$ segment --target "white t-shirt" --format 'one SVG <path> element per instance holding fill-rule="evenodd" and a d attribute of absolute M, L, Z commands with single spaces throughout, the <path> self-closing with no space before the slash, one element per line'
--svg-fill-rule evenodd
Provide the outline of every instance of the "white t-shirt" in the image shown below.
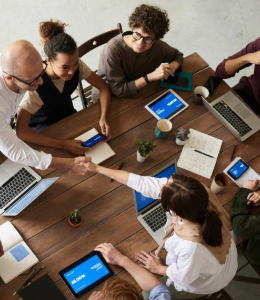
<path fill-rule="evenodd" d="M 197 294 L 210 294 L 218 291 L 225 287 L 233 278 L 237 270 L 237 250 L 234 241 L 232 240 L 228 255 L 227 255 L 225 264 L 221 264 L 211 252 L 206 247 L 199 243 L 188 241 L 180 238 L 174 233 L 172 237 L 168 238 L 165 244 L 165 249 L 167 250 L 166 263 L 168 266 L 166 273 L 168 277 L 167 285 L 173 284 L 178 291 L 185 291 Z M 154 177 L 142 176 L 130 173 L 127 185 L 146 196 L 156 199 L 160 198 L 161 187 L 167 183 L 167 178 L 163 178 L 159 179 Z M 165 227 L 165 231 L 170 223 L 172 222 L 173 217 L 167 211 L 167 222 Z M 178 224 L 182 224 L 180 220 Z"/>
<path fill-rule="evenodd" d="M 10 122 L 17 112 L 20 103 L 24 95 L 25 91 L 20 90 L 19 94 L 12 91 L 8 88 L 4 79 L 1 67 L 1 53 L 0 56 L 0 151 L 7 157 L 11 160 L 15 162 L 31 166 L 42 170 L 47 169 L 51 162 L 52 156 L 43 152 L 39 152 L 34 150 L 16 136 L 10 125 Z"/>
<path fill-rule="evenodd" d="M 32 114 L 36 113 L 44 104 L 37 91 L 32 92 L 28 91 L 27 91 L 22 100 L 20 104 L 20 108 L 21 107 L 27 111 Z M 93 71 L 80 59 L 79 60 L 79 80 L 87 79 Z M 66 81 L 60 78 L 56 80 L 52 80 L 54 84 L 61 93 L 62 93 L 64 88 L 65 82 Z"/>

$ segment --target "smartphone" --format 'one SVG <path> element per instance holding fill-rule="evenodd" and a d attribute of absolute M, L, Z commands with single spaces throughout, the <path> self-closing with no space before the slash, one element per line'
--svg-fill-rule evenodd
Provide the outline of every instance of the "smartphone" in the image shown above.
<path fill-rule="evenodd" d="M 99 142 L 104 141 L 108 138 L 104 135 L 99 133 L 97 134 L 80 145 L 82 146 L 91 148 L 92 147 L 99 143 Z"/>
<path fill-rule="evenodd" d="M 209 96 L 211 96 L 214 92 L 218 86 L 221 81 L 222 80 L 213 76 L 210 76 L 204 86 L 204 87 L 208 89 L 209 92 Z"/>
<path fill-rule="evenodd" d="M 249 166 L 241 159 L 227 171 L 228 175 L 235 180 L 236 180 L 240 177 L 248 170 Z"/>
<path fill-rule="evenodd" d="M 184 87 L 184 88 L 188 87 L 188 78 L 175 75 L 176 76 L 172 76 L 170 75 L 167 80 L 165 80 L 166 83 L 171 84 L 177 86 Z"/>

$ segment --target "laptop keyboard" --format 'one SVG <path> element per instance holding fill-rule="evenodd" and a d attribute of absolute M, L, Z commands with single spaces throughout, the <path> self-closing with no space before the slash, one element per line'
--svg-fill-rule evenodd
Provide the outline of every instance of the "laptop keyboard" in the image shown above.
<path fill-rule="evenodd" d="M 212 106 L 216 109 L 215 110 L 227 120 L 239 133 L 241 137 L 245 135 L 253 129 L 245 123 L 226 103 L 222 100 Z"/>
<path fill-rule="evenodd" d="M 37 179 L 29 172 L 24 168 L 20 169 L 17 173 L 1 186 L 0 187 L 0 208 L 4 207 L 14 199 L 22 192 L 33 182 Z"/>
<path fill-rule="evenodd" d="M 150 212 L 150 213 L 143 217 L 144 220 L 153 231 L 154 232 L 155 232 L 159 229 L 164 226 L 167 220 L 166 214 L 161 205 L 159 207 Z"/>

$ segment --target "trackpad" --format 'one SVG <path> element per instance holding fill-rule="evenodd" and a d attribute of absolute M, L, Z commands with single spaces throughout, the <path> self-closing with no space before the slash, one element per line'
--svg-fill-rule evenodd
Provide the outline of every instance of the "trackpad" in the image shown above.
<path fill-rule="evenodd" d="M 238 113 L 241 117 L 245 119 L 251 115 L 253 114 L 244 106 L 245 105 L 239 104 L 234 107 L 233 108 L 234 111 Z"/>
<path fill-rule="evenodd" d="M 0 185 L 4 185 L 2 184 L 4 183 L 11 177 L 9 173 L 5 171 L 1 166 L 0 169 Z"/>

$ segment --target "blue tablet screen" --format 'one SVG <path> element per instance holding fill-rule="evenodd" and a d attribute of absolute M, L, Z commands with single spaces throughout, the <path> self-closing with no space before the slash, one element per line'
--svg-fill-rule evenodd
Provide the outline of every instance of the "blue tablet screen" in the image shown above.
<path fill-rule="evenodd" d="M 157 199 L 149 198 L 144 196 L 140 193 L 136 191 L 135 191 L 137 206 L 137 208 L 138 212 L 150 204 L 154 201 Z M 157 178 L 168 178 L 173 174 L 175 173 L 175 164 L 172 165 L 160 173 L 155 176 Z"/>
<path fill-rule="evenodd" d="M 96 135 L 85 142 L 82 144 L 87 147 L 91 147 L 95 145 L 97 143 L 105 138 L 106 137 L 100 134 L 98 134 Z"/>
<path fill-rule="evenodd" d="M 239 160 L 229 171 L 237 180 L 248 168 L 248 166 L 246 166 L 243 162 Z"/>
<path fill-rule="evenodd" d="M 72 269 L 68 272 L 64 274 L 64 276 L 76 294 L 77 293 L 78 293 L 95 282 L 109 273 L 109 271 L 105 266 L 98 256 L 99 255 L 94 255 L 94 256 L 90 258 L 81 264 L 76 267 Z"/>
<path fill-rule="evenodd" d="M 154 102 L 149 105 L 149 107 L 156 115 L 162 119 L 164 119 L 170 116 L 175 114 L 184 107 L 184 105 L 173 93 L 169 92 L 158 99 Z"/>

